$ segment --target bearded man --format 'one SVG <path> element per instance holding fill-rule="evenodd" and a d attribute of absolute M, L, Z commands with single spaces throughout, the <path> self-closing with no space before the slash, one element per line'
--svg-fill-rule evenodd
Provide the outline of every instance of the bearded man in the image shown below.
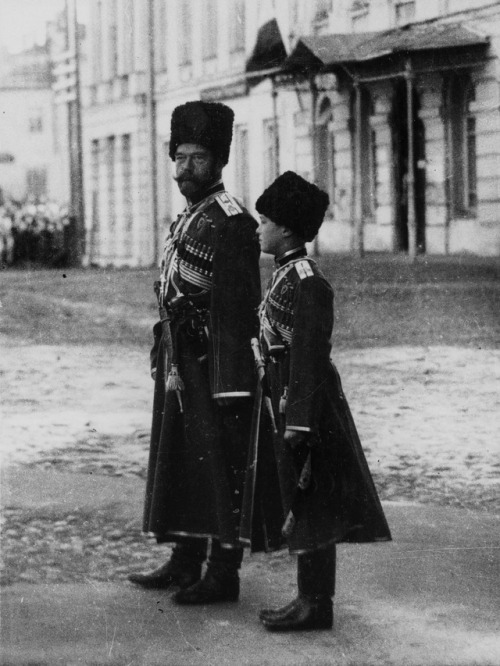
<path fill-rule="evenodd" d="M 252 393 L 255 387 L 254 368 L 250 340 L 258 329 L 257 309 L 260 301 L 259 247 L 256 223 L 242 204 L 226 191 L 222 182 L 222 171 L 229 158 L 234 113 L 224 104 L 195 101 L 176 107 L 171 118 L 170 156 L 175 163 L 175 179 L 187 202 L 187 207 L 170 228 L 160 268 L 160 279 L 156 286 L 161 320 L 154 327 L 155 344 L 151 353 L 151 368 L 155 383 L 151 440 L 143 528 L 146 533 L 154 535 L 159 543 L 174 543 L 172 554 L 167 563 L 151 573 L 130 575 L 129 580 L 145 588 L 160 589 L 175 588 L 174 601 L 180 604 L 195 604 L 237 600 L 239 595 L 239 571 L 243 552 L 239 540 L 239 521 L 252 411 Z M 204 577 L 201 568 L 209 553 Z"/>

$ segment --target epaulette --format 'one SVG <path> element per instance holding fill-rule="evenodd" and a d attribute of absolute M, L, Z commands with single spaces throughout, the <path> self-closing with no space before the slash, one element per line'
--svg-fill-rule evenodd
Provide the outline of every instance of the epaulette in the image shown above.
<path fill-rule="evenodd" d="M 215 196 L 215 200 L 220 206 L 226 215 L 229 217 L 237 215 L 243 213 L 243 210 L 237 200 L 227 192 L 221 192 Z"/>
<path fill-rule="evenodd" d="M 294 264 L 295 268 L 301 280 L 314 275 L 313 271 L 310 264 L 307 260 L 302 260 Z"/>

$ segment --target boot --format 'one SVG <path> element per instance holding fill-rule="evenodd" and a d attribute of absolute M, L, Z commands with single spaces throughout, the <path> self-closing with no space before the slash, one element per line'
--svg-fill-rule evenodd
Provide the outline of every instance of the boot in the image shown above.
<path fill-rule="evenodd" d="M 280 608 L 274 609 L 264 609 L 260 611 L 259 615 L 260 621 L 269 620 L 280 619 L 284 617 L 294 609 L 299 603 L 299 598 L 297 597 L 290 602 L 286 605 Z"/>
<path fill-rule="evenodd" d="M 332 545 L 326 548 L 299 555 L 297 577 L 299 593 L 298 597 L 282 608 L 262 610 L 259 615 L 261 621 L 267 629 L 274 631 L 282 631 L 331 628 L 333 624 L 333 607 L 331 599 L 335 592 L 336 545 Z"/>
<path fill-rule="evenodd" d="M 289 610 L 285 612 L 282 608 L 282 614 L 274 617 L 264 617 L 261 620 L 265 628 L 271 631 L 281 632 L 290 631 L 331 629 L 333 625 L 333 606 L 331 598 L 327 595 L 311 598 L 300 595 L 288 606 Z"/>
<path fill-rule="evenodd" d="M 198 605 L 229 601 L 235 602 L 239 599 L 240 584 L 238 572 L 241 564 L 243 553 L 243 548 L 233 548 L 227 549 L 221 548 L 220 543 L 214 539 L 212 543 L 212 549 L 204 578 L 195 583 L 189 588 L 179 590 L 173 597 L 174 602 L 180 605 Z"/>
<path fill-rule="evenodd" d="M 152 572 L 144 574 L 131 574 L 127 577 L 129 581 L 146 589 L 167 589 L 174 586 L 183 589 L 188 588 L 200 580 L 202 564 L 206 556 L 206 542 L 200 543 L 195 542 L 178 544 L 174 548 L 170 560 L 165 564 Z"/>

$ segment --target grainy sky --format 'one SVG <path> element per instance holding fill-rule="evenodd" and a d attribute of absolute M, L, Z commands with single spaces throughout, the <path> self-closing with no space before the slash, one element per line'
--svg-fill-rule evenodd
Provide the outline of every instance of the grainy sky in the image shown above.
<path fill-rule="evenodd" d="M 34 43 L 43 43 L 45 38 L 45 23 L 54 18 L 57 13 L 63 9 L 65 4 L 64 0 L 0 0 L 0 44 L 12 52 L 16 52 L 30 46 Z M 81 21 L 88 8 L 88 0 L 79 0 L 78 5 L 79 16 Z"/>

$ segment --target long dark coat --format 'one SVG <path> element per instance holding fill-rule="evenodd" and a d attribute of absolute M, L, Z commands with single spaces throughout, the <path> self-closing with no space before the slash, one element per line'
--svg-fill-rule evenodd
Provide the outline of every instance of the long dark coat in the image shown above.
<path fill-rule="evenodd" d="M 306 552 L 334 542 L 366 542 L 391 540 L 391 536 L 362 448 L 337 370 L 330 360 L 330 341 L 333 325 L 333 290 L 313 261 L 300 255 L 275 271 L 261 309 L 261 326 L 260 343 L 266 363 L 266 377 L 279 432 L 273 437 L 265 406 L 259 403 L 255 405 L 256 416 L 261 409 L 260 429 L 257 450 L 251 452 L 246 484 L 241 529 L 241 540 L 255 550 L 270 550 L 281 547 L 285 541 L 281 530 L 292 508 L 296 525 L 286 540 L 292 552 Z M 309 447 L 304 444 L 293 451 L 283 438 L 285 427 L 307 433 Z M 296 489 L 309 450 L 311 454 L 311 483 L 305 491 Z"/>
<path fill-rule="evenodd" d="M 259 250 L 255 220 L 220 185 L 209 192 L 204 200 L 186 212 L 171 226 L 161 272 L 166 278 L 165 304 L 181 294 L 194 303 L 195 309 L 188 305 L 186 313 L 173 316 L 170 328 L 178 369 L 185 386 L 180 394 L 183 410 L 181 414 L 177 393 L 165 389 L 165 354 L 166 342 L 160 322 L 154 327 L 155 343 L 151 355 L 151 365 L 156 371 L 151 438 L 143 527 L 144 531 L 167 541 L 182 541 L 182 536 L 217 537 L 225 544 L 237 545 L 243 480 L 248 452 L 248 438 L 255 381 L 254 363 L 249 342 L 258 327 L 257 309 L 260 299 Z M 220 406 L 220 401 L 233 399 L 233 405 Z"/>

